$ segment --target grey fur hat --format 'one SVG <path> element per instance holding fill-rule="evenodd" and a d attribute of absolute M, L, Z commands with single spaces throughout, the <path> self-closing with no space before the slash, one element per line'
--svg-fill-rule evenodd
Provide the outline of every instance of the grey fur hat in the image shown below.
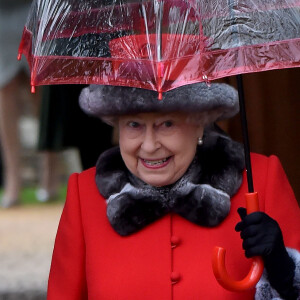
<path fill-rule="evenodd" d="M 143 89 L 128 87 L 97 85 L 91 85 L 83 89 L 79 98 L 79 102 L 82 109 L 88 114 L 96 116 L 102 119 L 108 123 L 113 123 L 113 119 L 121 115 L 132 114 L 146 112 L 169 112 L 180 111 L 190 113 L 201 113 L 201 118 L 207 118 L 206 123 L 211 123 L 215 121 L 232 117 L 239 111 L 238 97 L 238 93 L 233 87 L 226 84 L 218 83 L 213 83 L 209 86 L 202 82 L 183 86 L 164 93 L 162 100 L 158 100 L 158 93 L 154 91 Z"/>

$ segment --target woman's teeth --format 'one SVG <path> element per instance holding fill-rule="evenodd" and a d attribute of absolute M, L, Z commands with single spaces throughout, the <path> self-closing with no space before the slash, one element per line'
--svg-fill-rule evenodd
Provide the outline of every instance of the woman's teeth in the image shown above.
<path fill-rule="evenodd" d="M 165 158 L 161 160 L 154 160 L 156 161 L 152 160 L 150 161 L 143 159 L 143 160 L 146 164 L 152 166 L 162 164 L 167 161 L 168 158 Z"/>

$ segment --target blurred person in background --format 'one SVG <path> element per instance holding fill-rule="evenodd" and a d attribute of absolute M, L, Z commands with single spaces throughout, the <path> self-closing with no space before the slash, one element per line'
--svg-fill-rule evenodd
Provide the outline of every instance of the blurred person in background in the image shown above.
<path fill-rule="evenodd" d="M 81 90 L 87 85 L 80 85 L 71 84 L 67 85 L 51 85 L 43 87 L 43 91 L 39 126 L 40 130 L 38 141 L 38 151 L 49 151 L 53 154 L 67 149 L 74 148 L 78 149 L 81 166 L 83 170 L 87 169 L 95 165 L 100 154 L 113 146 L 112 136 L 113 132 L 112 127 L 106 124 L 99 119 L 88 115 L 83 112 L 79 106 L 78 100 Z"/>
<path fill-rule="evenodd" d="M 21 101 L 24 96 L 21 88 L 25 83 L 28 87 L 28 79 L 25 59 L 21 62 L 17 61 L 17 56 L 18 48 L 24 24 L 31 4 L 31 0 L 2 0 L 0 3 L 0 140 L 2 149 L 4 192 L 1 201 L 1 206 L 7 208 L 19 203 L 20 192 L 21 188 L 21 175 L 20 160 L 21 150 L 18 130 Z M 55 176 L 50 168 L 55 157 L 51 154 L 45 153 L 43 160 L 41 182 L 41 189 L 44 193 L 37 193 L 38 200 L 46 201 L 57 192 L 52 180 Z M 37 95 L 31 95 L 32 100 L 35 108 L 38 108 L 39 99 Z"/>

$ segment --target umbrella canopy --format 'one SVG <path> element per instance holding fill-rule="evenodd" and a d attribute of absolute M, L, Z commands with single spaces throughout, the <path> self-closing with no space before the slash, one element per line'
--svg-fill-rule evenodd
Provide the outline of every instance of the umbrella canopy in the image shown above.
<path fill-rule="evenodd" d="M 231 75 L 282 68 L 300 67 L 300 0 L 274 0 L 270 1 L 256 0 L 218 0 L 214 1 L 198 0 L 130 0 L 35 0 L 32 5 L 19 50 L 19 54 L 25 54 L 31 67 L 32 85 L 79 83 L 80 84 L 106 84 L 139 87 L 164 92 L 183 85 L 203 81 L 208 81 Z"/>

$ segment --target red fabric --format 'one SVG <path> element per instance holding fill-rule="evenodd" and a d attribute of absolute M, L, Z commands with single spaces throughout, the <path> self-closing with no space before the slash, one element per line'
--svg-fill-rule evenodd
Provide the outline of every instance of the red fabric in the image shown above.
<path fill-rule="evenodd" d="M 239 293 L 228 292 L 219 286 L 212 272 L 211 259 L 213 246 L 223 246 L 227 251 L 227 269 L 232 276 L 239 280 L 248 273 L 250 261 L 245 258 L 241 246 L 241 240 L 234 228 L 239 219 L 236 209 L 245 205 L 244 195 L 247 191 L 244 173 L 244 182 L 238 193 L 232 199 L 231 212 L 222 224 L 214 228 L 206 228 L 195 225 L 177 215 L 169 214 L 140 231 L 128 237 L 121 237 L 112 229 L 107 219 L 105 201 L 99 194 L 94 180 L 95 167 L 80 174 L 73 174 L 70 179 L 66 203 L 57 234 L 49 280 L 48 300 L 88 299 L 92 300 L 133 299 L 153 300 L 214 299 L 230 300 L 239 299 L 253 299 L 255 290 Z M 300 237 L 297 230 L 300 226 L 300 211 L 284 172 L 278 160 L 274 155 L 269 158 L 254 154 L 252 158 L 255 190 L 259 193 L 260 208 L 278 221 L 283 231 L 286 246 L 300 250 Z M 171 239 L 177 246 L 171 248 Z"/>

